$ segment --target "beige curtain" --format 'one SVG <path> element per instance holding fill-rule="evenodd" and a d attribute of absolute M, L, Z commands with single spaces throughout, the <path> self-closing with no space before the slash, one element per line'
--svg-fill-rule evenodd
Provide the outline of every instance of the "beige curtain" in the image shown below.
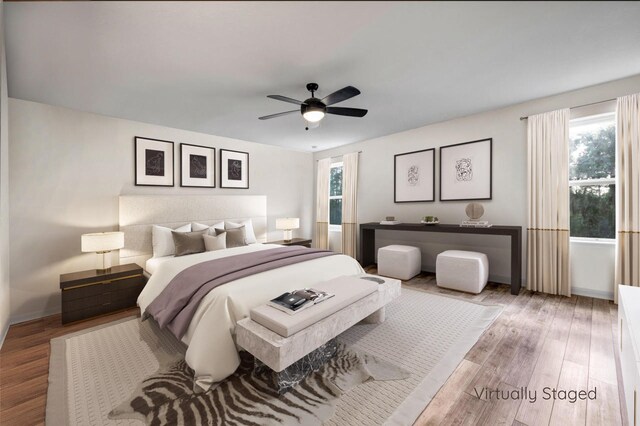
<path fill-rule="evenodd" d="M 569 126 L 570 112 L 568 108 L 528 117 L 528 257 L 527 261 L 528 273 L 527 289 L 535 291 L 571 296 L 569 253 L 569 178 L 568 174 L 569 152 Z"/>
<path fill-rule="evenodd" d="M 329 186 L 331 159 L 327 158 L 318 161 L 317 166 L 317 184 L 316 195 L 317 199 L 316 204 L 316 225 L 314 243 L 315 247 L 321 249 L 328 249 L 329 247 L 328 237 L 329 193 Z"/>
<path fill-rule="evenodd" d="M 617 205 L 617 237 L 615 291 L 616 303 L 618 294 L 617 284 L 640 286 L 640 93 L 617 98 L 617 126 L 616 130 L 617 162 L 617 187 L 616 191 Z"/>
<path fill-rule="evenodd" d="M 358 170 L 358 152 L 343 155 L 342 196 L 342 253 L 351 257 L 356 258 L 357 246 L 357 192 Z"/>

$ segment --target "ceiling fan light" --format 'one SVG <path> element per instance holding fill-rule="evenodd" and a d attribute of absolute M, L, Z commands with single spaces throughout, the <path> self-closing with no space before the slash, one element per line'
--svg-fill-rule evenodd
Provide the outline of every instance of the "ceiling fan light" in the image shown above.
<path fill-rule="evenodd" d="M 303 115 L 304 119 L 309 122 L 313 123 L 321 121 L 325 115 L 324 111 L 318 110 L 307 110 Z"/>

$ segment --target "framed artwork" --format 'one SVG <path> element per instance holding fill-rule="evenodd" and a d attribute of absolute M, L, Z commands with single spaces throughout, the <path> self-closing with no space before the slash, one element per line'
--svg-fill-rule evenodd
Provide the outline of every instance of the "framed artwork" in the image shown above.
<path fill-rule="evenodd" d="M 214 188 L 216 183 L 215 180 L 215 148 L 203 146 L 180 143 L 180 150 L 181 178 L 180 187 L 203 187 Z"/>
<path fill-rule="evenodd" d="M 220 188 L 234 188 L 249 189 L 249 154 L 246 152 L 220 149 L 220 175 L 221 179 L 220 184 Z"/>
<path fill-rule="evenodd" d="M 147 138 L 135 136 L 135 186 L 174 186 L 174 142 Z"/>
<path fill-rule="evenodd" d="M 487 200 L 492 199 L 492 138 L 484 139 L 446 146 L 440 148 L 440 201 Z"/>
<path fill-rule="evenodd" d="M 399 154 L 394 155 L 394 203 L 421 202 L 431 202 L 435 201 L 435 148 Z"/>

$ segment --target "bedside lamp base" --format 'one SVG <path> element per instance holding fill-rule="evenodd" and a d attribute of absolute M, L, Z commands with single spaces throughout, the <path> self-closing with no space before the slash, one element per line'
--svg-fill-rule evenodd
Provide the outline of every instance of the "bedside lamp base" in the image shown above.
<path fill-rule="evenodd" d="M 111 270 L 112 262 L 110 253 L 112 251 L 102 251 L 97 253 L 96 271 L 99 273 L 109 273 Z"/>
<path fill-rule="evenodd" d="M 284 242 L 288 243 L 292 241 L 292 230 L 290 229 L 286 230 L 284 230 L 284 239 L 283 237 Z"/>

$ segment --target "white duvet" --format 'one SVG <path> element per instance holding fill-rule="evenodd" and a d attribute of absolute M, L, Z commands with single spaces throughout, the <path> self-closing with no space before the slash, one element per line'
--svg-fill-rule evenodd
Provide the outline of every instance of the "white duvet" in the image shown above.
<path fill-rule="evenodd" d="M 213 289 L 201 302 L 182 341 L 188 346 L 185 358 L 187 363 L 195 372 L 196 385 L 205 389 L 231 375 L 239 365 L 240 360 L 234 340 L 234 331 L 236 322 L 249 316 L 249 310 L 285 292 L 302 287 L 310 287 L 319 282 L 345 275 L 355 275 L 363 272 L 362 268 L 353 258 L 343 255 L 333 255 L 283 267 L 239 279 Z M 138 304 L 144 314 L 147 307 L 162 291 L 176 274 L 188 267 L 201 262 L 249 252 L 281 247 L 277 245 L 259 244 L 252 245 L 173 258 L 159 264 L 138 298 Z"/>

